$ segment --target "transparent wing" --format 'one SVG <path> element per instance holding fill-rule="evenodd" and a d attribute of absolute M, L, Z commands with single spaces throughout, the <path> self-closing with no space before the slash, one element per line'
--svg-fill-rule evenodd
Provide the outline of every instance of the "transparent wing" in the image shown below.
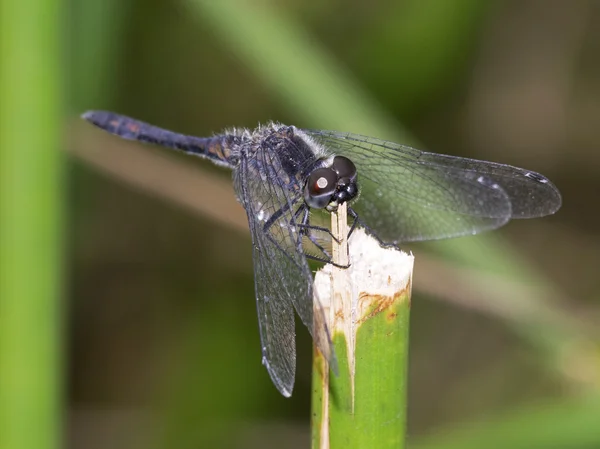
<path fill-rule="evenodd" d="M 362 222 L 385 242 L 413 241 L 437 239 L 472 234 L 502 226 L 511 218 L 529 218 L 553 214 L 561 206 L 561 197 L 555 186 L 546 177 L 534 172 L 507 165 L 424 152 L 399 144 L 354 134 L 315 130 L 304 130 L 327 151 L 348 157 L 357 166 L 360 197 L 352 206 L 357 212 Z"/>
<path fill-rule="evenodd" d="M 263 361 L 275 385 L 284 396 L 290 396 L 294 385 L 296 354 L 295 350 L 294 307 L 325 356 L 330 360 L 334 358 L 322 308 L 317 306 L 318 316 L 315 324 L 313 309 L 313 278 L 302 250 L 302 238 L 295 224 L 294 213 L 302 200 L 297 182 L 286 178 L 275 152 L 259 150 L 252 158 L 242 157 L 239 167 L 235 172 L 235 187 L 239 198 L 247 212 L 252 239 L 256 297 Z"/>

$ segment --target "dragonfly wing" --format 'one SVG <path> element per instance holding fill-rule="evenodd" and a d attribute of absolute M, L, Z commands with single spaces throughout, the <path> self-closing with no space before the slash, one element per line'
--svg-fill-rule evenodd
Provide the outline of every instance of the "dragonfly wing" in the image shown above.
<path fill-rule="evenodd" d="M 235 186 L 239 199 L 247 212 L 252 240 L 257 308 L 262 348 L 263 362 L 276 386 L 284 396 L 290 396 L 294 385 L 296 356 L 293 309 L 295 309 L 325 356 L 332 361 L 333 353 L 322 307 L 313 305 L 313 279 L 302 249 L 302 236 L 296 224 L 295 212 L 302 203 L 301 190 L 288 185 L 282 185 L 281 180 L 286 178 L 277 159 L 277 153 L 259 150 L 251 162 L 243 156 L 235 173 Z M 316 325 L 314 309 L 317 314 Z"/>
<path fill-rule="evenodd" d="M 361 196 L 352 207 L 356 210 L 364 224 L 373 230 L 380 239 L 387 242 L 415 241 L 436 239 L 473 234 L 503 226 L 510 218 L 531 218 L 553 213 L 560 207 L 561 199 L 558 190 L 548 179 L 537 173 L 508 165 L 424 152 L 407 146 L 355 134 L 326 131 L 311 130 L 306 132 L 327 152 L 347 156 L 357 166 Z"/>

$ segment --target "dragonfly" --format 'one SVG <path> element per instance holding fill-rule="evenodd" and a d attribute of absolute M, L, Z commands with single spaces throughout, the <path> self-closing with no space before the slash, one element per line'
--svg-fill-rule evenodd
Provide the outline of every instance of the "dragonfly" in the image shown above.
<path fill-rule="evenodd" d="M 306 259 L 331 262 L 329 247 L 333 237 L 327 227 L 315 224 L 314 217 L 336 211 L 340 204 L 346 204 L 353 228 L 359 226 L 385 246 L 396 246 L 404 242 L 431 240 L 475 234 L 500 227 L 510 220 L 539 217 L 555 213 L 561 206 L 561 194 L 550 180 L 536 172 L 504 164 L 426 152 L 402 144 L 345 132 L 303 129 L 272 122 L 254 129 L 231 129 L 210 137 L 197 137 L 174 132 L 122 115 L 107 111 L 88 111 L 81 117 L 99 128 L 122 138 L 172 149 L 209 160 L 218 165 L 232 170 L 235 193 L 247 214 L 252 243 L 256 301 L 261 344 L 262 362 L 279 392 L 287 397 L 291 396 L 295 380 L 296 358 L 294 309 L 321 351 L 334 367 L 335 357 L 321 304 L 313 296 L 313 276 Z"/>

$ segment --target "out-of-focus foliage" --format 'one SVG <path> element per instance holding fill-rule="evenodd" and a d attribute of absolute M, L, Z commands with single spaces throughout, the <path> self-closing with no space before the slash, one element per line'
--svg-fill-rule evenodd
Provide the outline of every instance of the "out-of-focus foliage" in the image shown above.
<path fill-rule="evenodd" d="M 540 171 L 554 180 L 564 194 L 564 207 L 555 217 L 514 223 L 494 234 L 410 247 L 416 255 L 415 286 L 412 303 L 409 431 L 414 448 L 493 447 L 485 441 L 507 436 L 505 447 L 600 448 L 597 430 L 598 403 L 577 398 L 596 394 L 600 383 L 599 316 L 600 214 L 595 206 L 600 189 L 600 109 L 599 9 L 596 2 L 436 0 L 371 1 L 175 0 L 70 0 L 67 81 L 71 115 L 65 118 L 66 147 L 71 150 L 68 235 L 69 377 L 69 432 L 72 448 L 308 447 L 309 442 L 310 340 L 299 324 L 297 386 L 290 401 L 279 396 L 262 365 L 254 305 L 250 241 L 233 204 L 229 227 L 201 207 L 207 195 L 223 195 L 217 204 L 227 208 L 229 175 L 207 164 L 152 148 L 138 148 L 101 135 L 75 119 L 85 109 L 109 108 L 181 132 L 205 135 L 233 126 L 252 126 L 271 119 L 306 127 L 334 128 L 416 143 L 438 152 L 506 162 Z M 195 178 L 212 180 L 199 190 Z"/>
<path fill-rule="evenodd" d="M 60 33 L 63 18 L 59 0 L 35 0 L 31 2 L 0 1 L 0 449 L 57 449 L 61 446 L 63 365 L 62 336 L 63 315 L 60 279 L 62 274 L 63 196 L 64 153 L 62 146 L 63 106 L 62 90 L 63 54 Z"/>

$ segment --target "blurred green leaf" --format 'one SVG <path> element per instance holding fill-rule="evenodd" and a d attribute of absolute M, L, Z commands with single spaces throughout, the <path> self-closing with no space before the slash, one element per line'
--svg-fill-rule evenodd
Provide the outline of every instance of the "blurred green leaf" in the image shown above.
<path fill-rule="evenodd" d="M 600 429 L 598 418 L 600 414 L 600 399 L 595 396 L 526 406 L 494 416 L 490 416 L 475 423 L 438 431 L 435 435 L 413 440 L 410 449 L 522 449 L 588 449 L 600 447 Z"/>
<path fill-rule="evenodd" d="M 403 114 L 415 113 L 419 109 L 430 104 L 443 92 L 454 86 L 464 73 L 477 41 L 474 37 L 483 23 L 483 16 L 494 3 L 475 0 L 405 0 L 390 3 L 379 19 L 362 31 L 355 54 L 353 66 L 377 97 L 383 99 L 388 107 Z"/>
<path fill-rule="evenodd" d="M 277 12 L 276 7 L 266 2 L 248 2 L 233 0 L 215 2 L 210 0 L 188 0 L 189 5 L 240 58 L 259 76 L 263 83 L 295 113 L 311 126 L 332 129 L 345 129 L 364 134 L 392 137 L 406 136 L 401 130 L 400 124 L 386 114 L 366 92 L 360 89 L 351 75 L 335 63 L 335 59 L 316 43 L 313 37 L 295 21 Z"/>
<path fill-rule="evenodd" d="M 61 245 L 63 164 L 62 139 L 62 53 L 63 3 L 58 0 L 34 0 L 27 2 L 0 0 L 0 449 L 49 449 L 61 447 L 62 417 L 62 376 L 60 278 L 62 273 Z"/>
<path fill-rule="evenodd" d="M 133 7 L 133 0 L 103 0 L 101 1 L 77 1 L 73 3 L 71 35 L 69 43 L 71 71 L 70 102 L 70 107 L 77 115 L 88 109 L 102 109 L 110 106 L 114 97 L 115 86 L 114 81 L 120 59 L 129 14 Z"/>

